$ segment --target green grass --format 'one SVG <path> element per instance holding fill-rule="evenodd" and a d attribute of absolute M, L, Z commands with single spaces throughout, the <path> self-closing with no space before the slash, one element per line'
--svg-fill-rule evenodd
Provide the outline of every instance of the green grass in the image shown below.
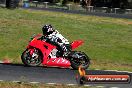
<path fill-rule="evenodd" d="M 28 41 L 31 35 L 41 33 L 41 27 L 45 24 L 51 24 L 67 38 L 72 42 L 74 40 L 78 39 L 82 39 L 85 41 L 84 45 L 78 48 L 77 50 L 82 51 L 84 51 L 91 59 L 91 64 L 90 69 L 101 69 L 105 70 L 106 69 L 125 70 L 132 71 L 132 20 L 124 19 L 120 19 L 104 17 L 89 16 L 73 14 L 68 14 L 57 12 L 40 11 L 30 10 L 25 10 L 21 9 L 11 10 L 0 8 L 0 59 L 2 60 L 7 58 L 14 62 L 15 63 L 21 63 L 20 56 L 23 51 L 28 43 Z"/>
<path fill-rule="evenodd" d="M 73 86 L 71 86 L 60 84 L 50 85 L 46 84 L 42 83 L 44 84 L 41 83 L 40 85 L 40 83 L 38 84 L 22 83 L 18 83 L 8 82 L 0 82 L 0 88 L 98 88 L 94 86 L 88 87 L 75 85 Z"/>

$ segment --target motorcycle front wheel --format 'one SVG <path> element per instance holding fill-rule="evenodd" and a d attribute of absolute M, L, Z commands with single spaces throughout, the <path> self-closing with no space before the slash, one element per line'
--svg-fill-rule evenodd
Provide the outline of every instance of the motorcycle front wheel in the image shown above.
<path fill-rule="evenodd" d="M 80 67 L 78 66 L 82 66 L 85 70 L 86 69 L 89 67 L 90 63 L 90 58 L 83 52 L 76 51 L 72 51 L 70 57 L 71 66 L 73 69 L 77 69 Z"/>
<path fill-rule="evenodd" d="M 27 66 L 39 66 L 42 62 L 42 57 L 39 51 L 40 50 L 35 49 L 32 55 L 30 53 L 30 49 L 27 49 L 22 53 L 21 58 L 22 62 Z"/>

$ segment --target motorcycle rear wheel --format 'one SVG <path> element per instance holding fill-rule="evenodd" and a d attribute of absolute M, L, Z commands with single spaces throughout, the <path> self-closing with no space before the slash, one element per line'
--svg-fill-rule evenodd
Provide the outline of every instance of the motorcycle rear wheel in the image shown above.
<path fill-rule="evenodd" d="M 40 50 L 35 49 L 38 51 L 36 53 L 35 51 L 36 57 L 37 58 L 33 58 L 30 54 L 30 50 L 28 49 L 27 49 L 22 53 L 21 58 L 21 59 L 24 64 L 24 65 L 29 66 L 39 66 L 42 62 L 42 57 L 39 51 Z"/>
<path fill-rule="evenodd" d="M 90 59 L 84 52 L 76 51 L 72 51 L 70 59 L 71 65 L 72 68 L 77 70 L 79 67 L 80 66 L 81 66 L 85 69 L 87 69 L 89 67 L 90 63 Z"/>

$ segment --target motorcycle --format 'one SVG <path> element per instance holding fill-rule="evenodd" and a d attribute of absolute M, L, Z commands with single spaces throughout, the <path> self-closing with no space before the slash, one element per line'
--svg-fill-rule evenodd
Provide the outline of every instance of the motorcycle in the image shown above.
<path fill-rule="evenodd" d="M 71 50 L 67 57 L 63 57 L 61 50 L 59 50 L 59 48 L 55 45 L 51 43 L 47 42 L 47 40 L 43 35 L 39 34 L 31 38 L 31 41 L 30 39 L 28 46 L 27 44 L 26 50 L 22 53 L 21 58 L 22 62 L 27 66 L 39 66 L 41 64 L 48 67 L 55 67 L 68 68 L 72 67 L 74 69 L 78 69 L 78 68 L 81 64 L 86 70 L 89 67 L 90 61 L 89 57 L 83 52 L 79 51 L 72 51 L 76 48 L 83 44 L 83 41 L 81 40 L 77 40 L 72 42 L 69 46 L 71 49 Z"/>

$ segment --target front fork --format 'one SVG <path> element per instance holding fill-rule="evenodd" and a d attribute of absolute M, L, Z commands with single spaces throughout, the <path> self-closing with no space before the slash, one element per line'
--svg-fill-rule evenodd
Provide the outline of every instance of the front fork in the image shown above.
<path fill-rule="evenodd" d="M 37 51 L 34 47 L 34 49 L 29 49 L 30 57 L 31 55 L 32 59 L 38 58 L 38 57 L 37 53 L 36 55 Z"/>

